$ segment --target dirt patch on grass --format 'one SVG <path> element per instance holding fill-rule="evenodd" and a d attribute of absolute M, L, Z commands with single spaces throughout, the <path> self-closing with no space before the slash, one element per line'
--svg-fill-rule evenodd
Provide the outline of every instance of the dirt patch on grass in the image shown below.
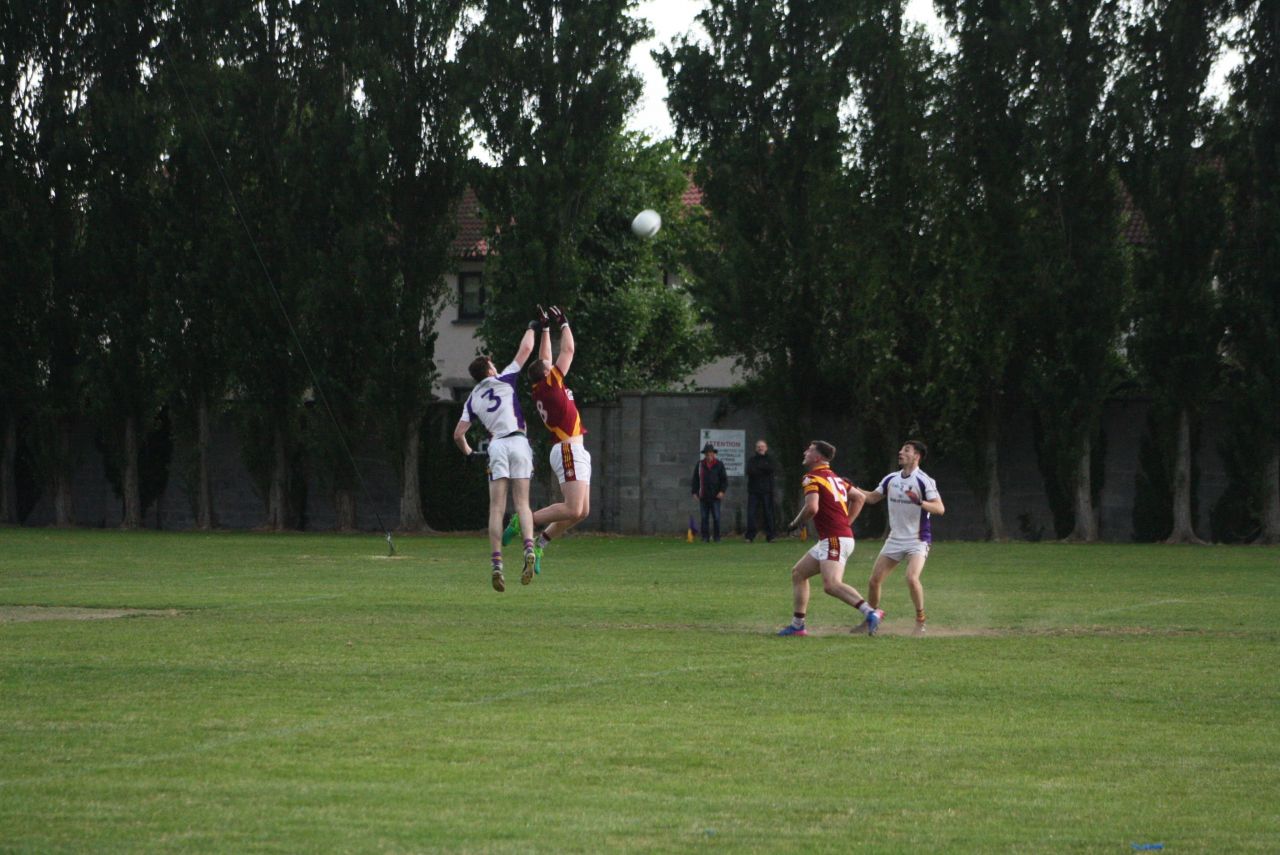
<path fill-rule="evenodd" d="M 0 623 L 69 620 L 92 620 L 137 617 L 176 617 L 181 613 L 175 609 L 94 608 L 78 607 L 11 606 L 0 606 Z"/>
<path fill-rule="evenodd" d="M 922 635 L 917 636 L 913 624 L 885 624 L 878 630 L 877 637 L 881 636 L 931 638 L 972 637 L 996 637 L 1009 634 L 1008 632 L 987 627 L 929 625 L 926 632 Z M 848 626 L 818 627 L 809 626 L 808 631 L 809 636 L 856 636 Z"/>

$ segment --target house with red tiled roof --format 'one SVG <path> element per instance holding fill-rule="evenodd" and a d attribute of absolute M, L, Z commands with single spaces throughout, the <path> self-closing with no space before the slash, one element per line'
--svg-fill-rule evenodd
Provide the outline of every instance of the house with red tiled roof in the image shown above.
<path fill-rule="evenodd" d="M 464 399 L 474 385 L 466 368 L 483 347 L 478 337 L 478 327 L 483 320 L 487 295 L 484 280 L 485 261 L 489 248 L 485 235 L 485 225 L 478 198 L 469 186 L 457 204 L 457 232 L 452 245 L 454 271 L 446 276 L 449 297 L 436 322 L 435 361 L 439 377 L 434 392 L 437 398 Z M 731 359 L 720 359 L 700 369 L 690 379 L 695 388 L 722 389 L 730 387 L 740 379 Z M 685 207 L 702 204 L 702 191 L 691 183 L 681 197 Z"/>

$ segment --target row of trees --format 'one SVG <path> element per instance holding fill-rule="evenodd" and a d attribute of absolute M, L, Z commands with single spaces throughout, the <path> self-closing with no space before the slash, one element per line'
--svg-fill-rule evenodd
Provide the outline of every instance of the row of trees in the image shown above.
<path fill-rule="evenodd" d="M 352 523 L 356 477 L 339 437 L 379 435 L 402 467 L 401 527 L 421 527 L 419 436 L 432 376 L 432 339 L 460 191 L 474 185 L 490 225 L 484 341 L 505 353 L 535 302 L 564 304 L 599 343 L 578 357 L 575 388 L 587 400 L 678 381 L 714 350 L 739 357 L 780 441 L 802 441 L 833 412 L 857 413 L 864 459 L 879 461 L 908 433 L 924 430 L 937 449 L 964 462 L 982 496 L 991 537 L 1004 537 L 998 479 L 1002 430 L 1013 412 L 1031 412 L 1061 534 L 1094 539 L 1102 403 L 1124 382 L 1142 386 L 1155 402 L 1148 470 L 1173 540 L 1192 540 L 1193 453 L 1200 416 L 1212 405 L 1229 406 L 1238 435 L 1239 517 L 1280 540 L 1280 207 L 1277 203 L 1279 9 L 1258 0 L 937 0 L 952 43 L 944 49 L 905 21 L 902 0 L 711 0 L 699 18 L 705 37 L 681 39 L 657 52 L 677 130 L 676 144 L 647 144 L 622 130 L 641 88 L 627 56 L 648 33 L 629 0 L 411 0 L 337 3 L 65 0 L 7 7 L 0 18 L 0 167 L 7 192 L 0 204 L 0 276 L 11 313 L 2 317 L 0 519 L 13 520 L 13 450 L 28 446 L 51 486 L 59 523 L 70 523 L 70 429 L 87 411 L 119 466 L 126 525 L 140 524 L 139 452 L 156 412 L 172 413 L 204 457 L 211 415 L 228 396 L 236 399 L 247 463 L 262 483 L 270 526 L 292 526 L 290 477 L 304 443 Z M 1227 33 L 1242 58 L 1221 108 L 1204 91 Z M 628 238 L 625 221 L 640 207 L 657 207 L 671 224 L 652 245 Z M 301 429 L 312 369 L 340 431 Z M 196 489 L 200 525 L 215 524 L 205 464 Z M 678 202 L 691 171 L 706 206 L 685 216 Z M 684 271 L 687 289 L 663 286 L 660 269 Z M 493 155 L 487 166 L 466 157 L 474 140 Z"/>
<path fill-rule="evenodd" d="M 727 350 L 742 355 L 766 401 L 775 402 L 776 431 L 800 439 L 821 412 L 834 407 L 854 412 L 865 427 L 863 448 L 882 461 L 904 435 L 923 430 L 941 450 L 966 461 L 992 537 L 1004 537 L 998 477 L 1002 427 L 1014 409 L 1033 413 L 1042 465 L 1062 535 L 1095 540 L 1102 406 L 1122 382 L 1138 385 L 1155 400 L 1145 477 L 1159 497 L 1156 523 L 1173 541 L 1193 541 L 1193 449 L 1201 417 L 1210 405 L 1230 408 L 1235 456 L 1229 516 L 1270 542 L 1280 541 L 1280 221 L 1275 178 L 1280 151 L 1280 7 L 1273 3 L 1086 0 L 937 0 L 953 45 L 945 51 L 903 20 L 902 2 L 712 0 L 700 19 L 710 39 L 683 39 L 661 52 L 672 114 L 704 188 L 717 250 L 696 263 L 695 293 L 719 306 L 715 328 Z M 1206 95 L 1207 79 L 1228 38 L 1241 58 L 1223 108 Z M 727 282 L 734 299 L 715 299 Z"/>
<path fill-rule="evenodd" d="M 171 420 L 197 451 L 193 487 L 198 525 L 216 526 L 209 460 L 211 422 L 232 399 L 245 459 L 265 495 L 266 527 L 287 528 L 299 523 L 297 471 L 303 455 L 334 494 L 340 528 L 354 526 L 359 477 L 343 437 L 375 437 L 403 472 L 399 527 L 422 528 L 420 435 L 433 381 L 433 328 L 442 306 L 460 195 L 472 183 L 494 228 L 489 337 L 504 351 L 535 302 L 568 304 L 615 343 L 579 359 L 596 397 L 626 386 L 663 385 L 686 375 L 705 357 L 705 348 L 683 348 L 697 321 L 689 298 L 662 286 L 659 270 L 677 245 L 621 244 L 618 212 L 652 205 L 674 212 L 688 177 L 671 144 L 652 144 L 624 133 L 624 121 L 640 90 L 626 54 L 648 32 L 620 0 L 562 7 L 550 2 L 432 0 L 332 3 L 158 0 L 7 3 L 0 19 L 0 163 L 5 191 L 0 212 L 0 274 L 6 311 L 0 314 L 1 521 L 17 521 L 17 450 L 27 450 L 52 496 L 57 524 L 71 524 L 72 431 L 86 420 L 94 425 L 124 505 L 124 526 L 138 527 L 147 501 L 146 449 L 159 419 Z M 486 167 L 468 158 L 477 133 L 498 161 Z M 317 396 L 320 417 L 308 419 L 304 399 Z"/>

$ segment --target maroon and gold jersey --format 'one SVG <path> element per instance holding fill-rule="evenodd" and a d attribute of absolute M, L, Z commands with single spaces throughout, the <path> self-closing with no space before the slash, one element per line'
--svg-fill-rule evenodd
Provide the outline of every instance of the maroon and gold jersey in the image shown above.
<path fill-rule="evenodd" d="M 819 499 L 819 506 L 814 522 L 820 538 L 854 537 L 848 518 L 848 483 L 826 465 L 819 465 L 807 473 L 802 482 L 804 496 L 817 492 Z"/>
<path fill-rule="evenodd" d="M 572 391 L 566 386 L 564 376 L 557 367 L 553 366 L 547 376 L 533 385 L 532 394 L 536 407 L 547 428 L 562 442 L 586 433 L 574 400 Z"/>

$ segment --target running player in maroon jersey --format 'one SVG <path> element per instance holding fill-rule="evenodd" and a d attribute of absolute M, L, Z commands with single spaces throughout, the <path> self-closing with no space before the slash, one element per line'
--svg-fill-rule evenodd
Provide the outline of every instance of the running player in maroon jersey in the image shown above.
<path fill-rule="evenodd" d="M 846 562 L 854 550 L 853 521 L 861 510 L 864 501 L 863 494 L 829 468 L 837 450 L 829 443 L 815 439 L 805 450 L 803 460 L 807 473 L 802 482 L 805 505 L 786 530 L 794 531 L 813 519 L 818 532 L 818 542 L 792 568 L 794 612 L 792 623 L 778 632 L 779 636 L 807 636 L 805 620 L 809 596 L 809 579 L 821 573 L 824 592 L 859 610 L 866 618 L 869 635 L 874 635 L 883 617 L 883 612 L 872 608 L 855 589 L 842 581 Z"/>
<path fill-rule="evenodd" d="M 550 463 L 560 483 L 564 501 L 534 511 L 534 527 L 545 526 L 535 545 L 535 569 L 539 573 L 542 553 L 549 542 L 586 518 L 589 512 L 591 458 L 583 443 L 585 430 L 573 396 L 565 381 L 575 354 L 575 340 L 567 318 L 559 307 L 554 306 L 546 313 L 538 306 L 539 316 L 548 319 L 542 330 L 538 358 L 531 362 L 528 372 L 532 384 L 532 394 L 537 410 L 545 425 L 557 441 L 550 451 Z M 550 328 L 553 324 L 559 327 L 560 337 L 559 352 L 553 363 Z"/>

